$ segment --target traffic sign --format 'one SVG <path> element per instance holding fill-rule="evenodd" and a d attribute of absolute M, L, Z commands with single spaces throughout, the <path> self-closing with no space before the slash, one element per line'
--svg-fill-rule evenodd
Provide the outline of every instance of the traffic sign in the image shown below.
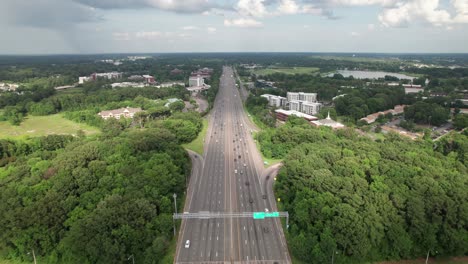
<path fill-rule="evenodd" d="M 256 219 L 264 219 L 265 217 L 265 213 L 263 212 L 254 212 L 253 214 L 253 218 Z"/>
<path fill-rule="evenodd" d="M 280 216 L 279 212 L 254 212 L 253 214 L 253 218 L 256 219 L 262 219 L 270 217 L 280 217 Z"/>

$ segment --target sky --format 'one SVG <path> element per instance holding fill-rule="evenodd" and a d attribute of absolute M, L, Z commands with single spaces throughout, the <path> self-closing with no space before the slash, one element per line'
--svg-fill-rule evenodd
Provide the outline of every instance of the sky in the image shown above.
<path fill-rule="evenodd" d="M 0 0 L 0 54 L 79 54 L 102 53 L 155 53 L 178 52 L 373 52 L 396 53 L 468 53 L 468 0 Z"/>

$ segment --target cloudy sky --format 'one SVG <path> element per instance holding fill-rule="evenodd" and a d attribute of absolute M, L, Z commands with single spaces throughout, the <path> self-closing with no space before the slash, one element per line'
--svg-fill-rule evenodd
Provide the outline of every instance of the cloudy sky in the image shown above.
<path fill-rule="evenodd" d="M 350 52 L 468 52 L 468 0 L 0 0 L 0 54 L 37 54 L 147 52 L 214 52 L 265 51 Z"/>

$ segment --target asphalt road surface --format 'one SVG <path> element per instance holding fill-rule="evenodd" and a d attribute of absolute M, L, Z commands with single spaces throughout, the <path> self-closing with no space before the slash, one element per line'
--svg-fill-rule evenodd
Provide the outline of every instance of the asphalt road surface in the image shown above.
<path fill-rule="evenodd" d="M 263 162 L 252 137 L 250 124 L 243 109 L 239 92 L 235 84 L 234 74 L 232 68 L 225 66 L 223 70 L 219 91 L 210 116 L 208 131 L 206 136 L 204 158 L 191 154 L 192 160 L 197 160 L 194 167 L 187 194 L 186 206 L 184 212 L 196 213 L 201 212 L 257 212 L 272 211 L 276 206 L 271 191 L 266 191 L 265 181 L 261 181 L 260 177 L 263 172 Z M 291 263 L 286 244 L 281 224 L 278 218 L 266 218 L 258 221 L 251 218 L 228 218 L 226 219 L 187 219 L 182 222 L 175 259 L 175 263 Z M 190 240 L 190 246 L 186 248 L 186 240 Z"/>

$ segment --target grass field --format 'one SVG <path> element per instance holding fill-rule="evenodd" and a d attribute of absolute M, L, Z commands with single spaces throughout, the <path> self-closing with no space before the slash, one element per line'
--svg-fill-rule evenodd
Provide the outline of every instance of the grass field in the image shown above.
<path fill-rule="evenodd" d="M 193 141 L 187 144 L 183 144 L 182 146 L 187 149 L 189 149 L 201 155 L 203 155 L 204 140 L 207 132 L 208 124 L 208 120 L 205 118 L 203 118 L 203 126 L 202 130 L 199 134 L 197 138 Z"/>
<path fill-rule="evenodd" d="M 74 122 L 64 118 L 59 114 L 44 116 L 29 116 L 22 122 L 20 126 L 12 126 L 9 122 L 3 121 L 0 122 L 0 138 L 15 138 L 27 136 L 33 137 L 54 134 L 76 134 L 78 130 L 83 130 L 87 136 L 88 135 L 100 133 L 99 129 L 87 125 Z"/>
<path fill-rule="evenodd" d="M 320 70 L 318 69 L 320 68 L 310 67 L 292 67 L 290 68 L 271 68 L 257 69 L 250 71 L 253 73 L 257 75 L 268 75 L 276 73 L 291 74 L 307 74 L 314 73 Z"/>

